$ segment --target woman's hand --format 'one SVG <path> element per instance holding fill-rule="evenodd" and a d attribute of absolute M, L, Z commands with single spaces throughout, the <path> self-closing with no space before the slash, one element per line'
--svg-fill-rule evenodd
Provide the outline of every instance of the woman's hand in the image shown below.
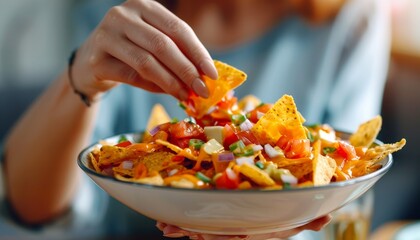
<path fill-rule="evenodd" d="M 99 94 L 108 90 L 120 83 L 125 83 L 154 92 L 165 92 L 179 99 L 183 100 L 187 98 L 189 88 L 202 97 L 208 97 L 208 90 L 200 77 L 202 73 L 216 80 L 217 74 L 212 59 L 193 31 L 187 24 L 157 2 L 149 0 L 129 0 L 121 5 L 111 8 L 102 21 L 82 46 L 78 49 L 73 66 L 71 70 L 75 88 L 91 98 L 95 98 Z"/>
<path fill-rule="evenodd" d="M 203 234 L 192 232 L 187 231 L 174 226 L 163 223 L 157 222 L 157 227 L 164 233 L 162 234 L 166 237 L 176 238 L 188 236 L 190 239 L 211 240 L 233 240 L 237 239 L 256 240 L 262 240 L 274 238 L 287 238 L 295 235 L 305 230 L 319 231 L 326 225 L 330 222 L 332 216 L 328 215 L 323 217 L 322 217 L 315 220 L 300 227 L 285 231 L 265 234 L 261 234 L 248 236 L 247 235 L 239 236 L 227 236 L 217 235 Z"/>

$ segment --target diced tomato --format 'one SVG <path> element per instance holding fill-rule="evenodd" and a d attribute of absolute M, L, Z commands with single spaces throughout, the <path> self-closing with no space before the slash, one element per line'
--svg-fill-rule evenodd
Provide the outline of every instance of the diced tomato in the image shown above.
<path fill-rule="evenodd" d="M 211 116 L 207 114 L 208 115 L 204 115 L 202 118 L 196 119 L 197 124 L 199 124 L 201 126 L 213 126 L 215 125 L 215 121 Z"/>
<path fill-rule="evenodd" d="M 211 115 L 210 116 L 213 120 L 213 125 L 216 126 L 223 126 L 231 122 L 231 116 L 226 110 L 222 110 L 218 109 L 209 114 Z"/>
<path fill-rule="evenodd" d="M 152 137 L 153 141 L 156 141 L 158 139 L 160 140 L 167 141 L 168 137 L 168 133 L 165 131 L 159 130 L 161 131 L 159 131 Z"/>
<path fill-rule="evenodd" d="M 216 179 L 215 183 L 217 188 L 224 189 L 237 189 L 239 185 L 239 177 L 235 174 L 233 178 L 228 176 L 227 172 L 225 171 L 224 171 L 221 176 Z"/>
<path fill-rule="evenodd" d="M 288 148 L 287 147 L 289 141 L 288 137 L 287 137 L 284 135 L 282 135 L 278 140 L 276 144 L 276 145 L 282 149 Z"/>
<path fill-rule="evenodd" d="M 247 131 L 240 131 L 236 133 L 237 137 L 244 142 L 245 145 L 254 144 L 260 144 L 256 137 L 255 136 L 250 130 L 245 130 Z"/>
<path fill-rule="evenodd" d="M 165 122 L 167 123 L 163 123 L 157 126 L 159 132 L 160 131 L 166 131 L 166 133 L 173 124 L 169 122 Z"/>
<path fill-rule="evenodd" d="M 288 137 L 284 135 L 279 138 L 279 139 L 276 144 L 278 146 L 284 151 L 286 157 L 289 158 L 300 158 L 309 156 L 311 152 L 310 141 L 309 139 L 288 139 Z"/>
<path fill-rule="evenodd" d="M 217 106 L 221 109 L 225 110 L 229 110 L 232 109 L 233 105 L 236 104 L 237 100 L 237 98 L 235 97 L 224 97 L 221 101 L 217 103 Z"/>
<path fill-rule="evenodd" d="M 309 139 L 293 139 L 288 141 L 290 142 L 289 143 L 287 149 L 285 149 L 285 156 L 288 158 L 300 158 L 304 157 L 309 156 L 311 152 L 310 141 Z"/>
<path fill-rule="evenodd" d="M 339 146 L 336 152 L 347 160 L 351 160 L 355 158 L 357 158 L 356 150 L 355 150 L 354 146 L 350 145 L 350 144 L 343 141 L 338 141 L 339 145 Z"/>
<path fill-rule="evenodd" d="M 258 106 L 247 114 L 248 119 L 252 122 L 255 123 L 260 119 L 258 117 L 259 113 L 265 114 L 272 106 L 272 104 L 263 104 L 259 106 Z"/>
<path fill-rule="evenodd" d="M 172 162 L 174 162 L 179 163 L 184 161 L 185 157 L 180 155 L 176 155 L 171 158 Z"/>
<path fill-rule="evenodd" d="M 242 131 L 237 127 L 232 125 L 233 124 L 226 124 L 223 131 L 224 137 L 224 141 L 223 143 L 224 147 L 228 149 L 231 144 L 237 142 L 238 140 L 242 140 L 243 141 L 245 145 L 254 144 L 260 144 L 256 137 L 254 135 L 250 130 Z"/>
<path fill-rule="evenodd" d="M 239 139 L 235 132 L 235 127 L 229 124 L 226 124 L 224 127 L 223 131 L 224 139 L 223 144 L 226 149 L 228 149 L 231 144 L 238 141 Z"/>
<path fill-rule="evenodd" d="M 127 140 L 128 141 L 123 141 L 115 145 L 115 146 L 122 147 L 126 147 L 131 145 L 132 143 L 131 142 Z"/>
<path fill-rule="evenodd" d="M 171 125 L 169 129 L 169 134 L 170 136 L 168 140 L 173 144 L 174 144 L 182 148 L 188 148 L 189 144 L 189 140 L 193 138 L 195 139 L 199 139 L 205 141 L 206 141 L 206 137 L 203 128 L 197 124 L 189 122 L 183 121 L 179 122 Z"/>
<path fill-rule="evenodd" d="M 181 121 L 170 126 L 169 130 L 171 138 L 190 138 L 205 139 L 204 129 L 197 124 L 196 124 L 189 122 L 183 121 Z"/>
<path fill-rule="evenodd" d="M 226 124 L 230 124 L 231 122 L 231 120 L 229 119 L 219 119 L 214 122 L 214 126 L 225 126 Z"/>
<path fill-rule="evenodd" d="M 181 148 L 188 148 L 189 146 L 189 142 L 190 138 L 182 138 L 176 139 L 178 138 L 171 138 L 169 142 L 178 146 Z"/>

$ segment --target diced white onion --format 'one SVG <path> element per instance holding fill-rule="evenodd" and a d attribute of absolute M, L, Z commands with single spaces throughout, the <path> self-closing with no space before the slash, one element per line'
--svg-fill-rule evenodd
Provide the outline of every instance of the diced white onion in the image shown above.
<path fill-rule="evenodd" d="M 178 172 L 178 169 L 171 169 L 173 170 L 169 171 L 168 176 L 172 176 Z"/>
<path fill-rule="evenodd" d="M 247 119 L 245 121 L 240 124 L 240 126 L 239 126 L 242 131 L 247 131 L 251 130 L 252 126 L 253 128 L 253 123 Z"/>
<path fill-rule="evenodd" d="M 255 144 L 252 144 L 251 146 L 254 152 L 257 152 L 262 150 L 264 148 L 262 146 L 258 144 L 259 145 Z"/>
<path fill-rule="evenodd" d="M 217 109 L 215 108 L 217 107 L 213 106 L 209 108 L 207 112 L 207 114 L 209 114 L 215 110 Z"/>
<path fill-rule="evenodd" d="M 133 162 L 131 161 L 124 161 L 121 163 L 121 167 L 124 169 L 132 169 L 133 167 Z"/>
<path fill-rule="evenodd" d="M 234 97 L 234 92 L 235 94 L 234 90 L 230 90 L 226 95 L 228 99 Z"/>
<path fill-rule="evenodd" d="M 285 183 L 293 184 L 297 184 L 298 183 L 298 179 L 294 176 L 290 174 L 281 174 L 281 176 L 280 176 L 282 181 Z"/>
<path fill-rule="evenodd" d="M 232 180 L 236 179 L 237 177 L 237 176 L 234 171 L 230 168 L 226 168 L 226 173 L 228 178 Z"/>
<path fill-rule="evenodd" d="M 255 104 L 251 101 L 247 101 L 243 109 L 244 112 L 248 112 L 252 111 L 255 107 Z"/>
<path fill-rule="evenodd" d="M 257 118 L 258 120 L 266 114 L 259 111 L 255 112 L 257 113 Z"/>
<path fill-rule="evenodd" d="M 267 155 L 271 158 L 273 158 L 281 155 L 281 152 L 272 147 L 270 144 L 265 144 L 264 146 L 264 150 Z"/>
<path fill-rule="evenodd" d="M 239 157 L 235 160 L 237 164 L 238 166 L 239 164 L 239 166 L 245 163 L 247 163 L 251 165 L 254 165 L 254 157 Z"/>
<path fill-rule="evenodd" d="M 336 137 L 334 132 L 333 131 L 328 133 L 329 132 L 327 132 L 323 130 L 319 130 L 319 138 L 322 140 L 328 141 L 328 142 L 332 143 L 336 141 Z"/>

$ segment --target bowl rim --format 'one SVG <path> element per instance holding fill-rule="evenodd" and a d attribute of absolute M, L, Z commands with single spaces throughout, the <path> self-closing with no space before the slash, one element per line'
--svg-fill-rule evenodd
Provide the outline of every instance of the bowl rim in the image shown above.
<path fill-rule="evenodd" d="M 256 188 L 239 190 L 241 189 L 207 189 L 185 188 L 180 188 L 147 184 L 143 183 L 123 181 L 111 176 L 98 173 L 84 164 L 82 158 L 87 152 L 92 150 L 97 145 L 101 143 L 97 142 L 93 143 L 86 147 L 78 154 L 77 161 L 78 166 L 88 175 L 93 175 L 100 178 L 113 181 L 119 183 L 153 189 L 181 191 L 199 192 L 206 193 L 210 192 L 238 194 L 239 193 L 253 193 L 270 194 L 282 192 L 311 191 L 323 190 L 331 188 L 338 188 L 356 184 L 362 182 L 375 178 L 375 177 L 384 175 L 391 167 L 393 163 L 393 158 L 392 154 L 388 154 L 386 158 L 380 162 L 386 161 L 381 168 L 371 173 L 358 177 L 343 181 L 333 182 L 326 185 L 317 186 L 276 189 L 260 189 Z M 123 135 L 140 135 L 142 131 L 137 132 L 125 133 L 117 134 L 100 140 L 103 141 Z M 335 130 L 338 134 L 350 135 L 350 132 Z M 381 141 L 377 139 L 373 143 L 380 145 L 385 144 Z"/>

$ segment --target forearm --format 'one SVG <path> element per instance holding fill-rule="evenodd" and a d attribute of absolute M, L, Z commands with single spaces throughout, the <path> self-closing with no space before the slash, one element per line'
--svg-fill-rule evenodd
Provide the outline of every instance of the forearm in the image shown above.
<path fill-rule="evenodd" d="M 92 99 L 122 83 L 154 92 L 165 92 L 179 99 L 187 99 L 190 90 L 194 90 L 198 96 L 208 97 L 208 90 L 201 78 L 202 73 L 217 80 L 217 71 L 209 54 L 190 27 L 156 1 L 145 0 L 141 1 L 126 1 L 122 5 L 111 8 L 101 22 L 84 43 L 79 47 L 72 66 L 73 87 Z M 35 223 L 52 218 L 68 207 L 76 187 L 78 172 L 76 161 L 77 154 L 87 143 L 90 136 L 97 103 L 87 109 L 70 86 L 66 72 L 43 94 L 18 123 L 11 133 L 5 145 L 6 176 L 9 200 L 23 220 Z"/>
<path fill-rule="evenodd" d="M 88 143 L 93 127 L 94 117 L 98 104 L 94 104 L 88 109 L 73 91 L 69 83 L 67 74 L 63 73 L 40 97 L 23 116 L 11 132 L 6 142 L 5 149 L 5 173 L 8 198 L 18 215 L 25 221 L 29 223 L 36 223 L 48 220 L 59 214 L 68 207 L 76 189 L 79 172 L 76 162 L 76 158 L 81 149 Z"/>

